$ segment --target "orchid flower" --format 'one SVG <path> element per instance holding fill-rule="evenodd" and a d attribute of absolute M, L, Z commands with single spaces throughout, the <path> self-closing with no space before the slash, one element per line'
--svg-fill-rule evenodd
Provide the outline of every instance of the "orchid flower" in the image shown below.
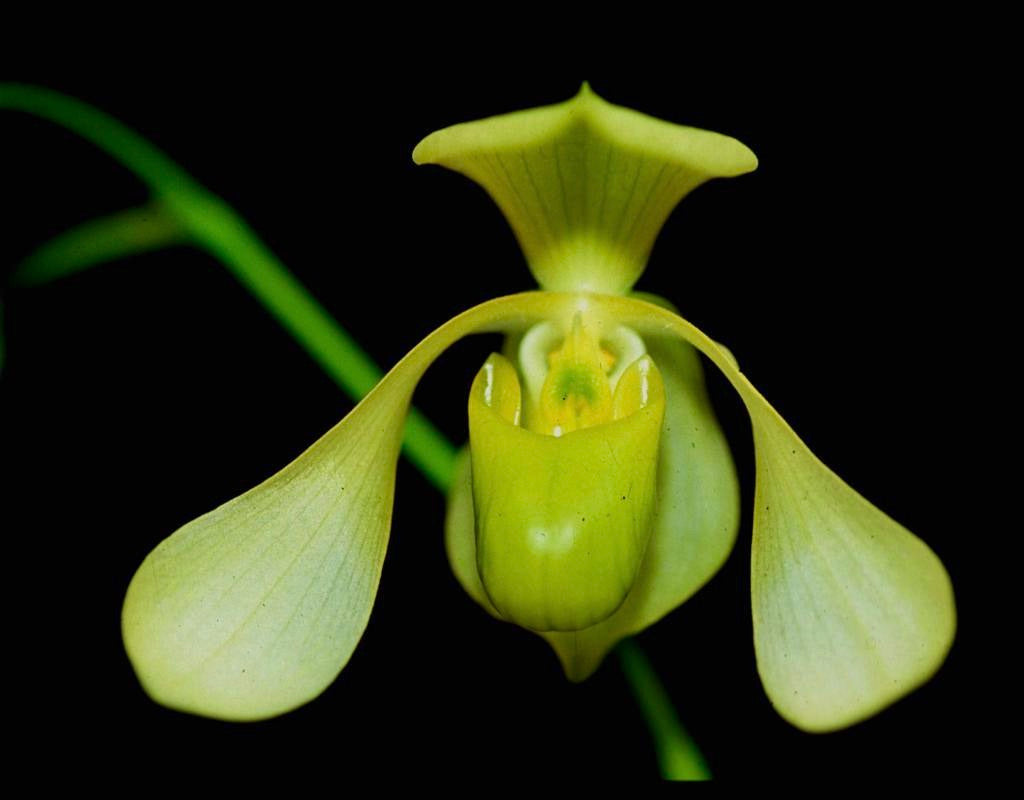
<path fill-rule="evenodd" d="M 747 147 L 726 136 L 667 123 L 606 103 L 586 87 L 569 102 L 447 128 L 424 139 L 413 159 L 455 169 L 483 185 L 508 218 L 541 290 L 491 300 L 462 313 L 426 337 L 342 420 L 275 476 L 173 533 L 146 558 L 128 587 L 122 618 L 125 646 L 141 683 L 156 701 L 184 711 L 230 720 L 256 720 L 282 714 L 317 697 L 347 664 L 369 619 L 386 552 L 404 418 L 419 378 L 446 348 L 469 333 L 502 332 L 506 345 L 482 365 L 467 398 L 471 440 L 449 498 L 445 543 L 455 576 L 472 598 L 496 617 L 535 631 L 550 643 L 570 680 L 587 679 L 617 642 L 653 624 L 693 595 L 722 566 L 736 539 L 741 504 L 733 461 L 705 391 L 700 354 L 722 372 L 750 413 L 756 453 L 751 582 L 756 662 L 767 695 L 782 716 L 805 731 L 832 731 L 871 716 L 927 680 L 941 665 L 956 630 L 953 594 L 945 568 L 926 545 L 850 488 L 814 456 L 742 373 L 733 354 L 676 314 L 665 299 L 630 294 L 663 222 L 685 194 L 711 178 L 741 175 L 758 163 Z"/>

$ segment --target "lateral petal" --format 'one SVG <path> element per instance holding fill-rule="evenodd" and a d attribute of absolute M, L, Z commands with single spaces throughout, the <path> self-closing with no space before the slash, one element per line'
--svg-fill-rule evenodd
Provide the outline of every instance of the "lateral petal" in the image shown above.
<path fill-rule="evenodd" d="M 121 618 L 125 648 L 146 691 L 158 702 L 180 710 L 230 720 L 255 720 L 284 713 L 316 697 L 331 683 L 349 659 L 367 623 L 378 584 L 389 532 L 395 473 L 404 416 L 416 384 L 427 367 L 448 346 L 466 334 L 487 330 L 515 331 L 559 313 L 569 298 L 532 292 L 484 303 L 448 322 L 415 347 L 353 411 L 289 465 L 262 484 L 188 524 L 157 546 L 141 565 L 128 588 Z"/>
<path fill-rule="evenodd" d="M 952 643 L 956 625 L 952 587 L 942 563 L 923 542 L 863 498 L 819 461 L 739 370 L 731 356 L 691 324 L 670 312 L 633 299 L 601 297 L 595 303 L 643 335 L 677 335 L 697 347 L 721 369 L 745 402 L 753 424 L 757 468 L 751 574 L 755 645 L 759 672 L 768 695 L 778 712 L 793 724 L 810 732 L 840 729 L 872 715 L 926 681 L 941 665 Z"/>

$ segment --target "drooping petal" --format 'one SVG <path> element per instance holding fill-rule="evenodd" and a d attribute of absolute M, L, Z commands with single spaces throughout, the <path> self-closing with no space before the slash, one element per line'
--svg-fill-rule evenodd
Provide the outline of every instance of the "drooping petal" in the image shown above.
<path fill-rule="evenodd" d="M 186 525 L 159 545 L 145 560 L 129 585 L 122 616 L 124 644 L 140 679 L 152 698 L 173 708 L 225 719 L 258 719 L 287 711 L 321 693 L 346 663 L 366 625 L 379 579 L 388 537 L 395 468 L 407 399 L 393 390 L 363 404 L 289 466 L 258 487 Z"/>
<path fill-rule="evenodd" d="M 574 99 L 559 104 L 448 127 L 425 138 L 413 152 L 415 163 L 436 163 L 463 173 L 486 188 L 512 226 L 533 273 L 543 288 L 559 291 L 625 292 L 644 270 L 651 247 L 668 214 L 685 195 L 710 178 L 735 176 L 755 169 L 758 160 L 748 148 L 732 138 L 711 132 L 672 124 L 605 102 L 585 85 Z"/>
<path fill-rule="evenodd" d="M 570 298 L 533 292 L 492 301 L 465 312 L 431 334 L 408 354 L 349 415 L 283 470 L 255 488 L 190 523 L 161 543 L 143 562 L 128 588 L 121 619 L 125 646 L 140 681 L 154 700 L 177 709 L 230 720 L 253 720 L 281 714 L 315 697 L 328 686 L 348 661 L 368 621 L 380 574 L 390 526 L 395 469 L 405 411 L 420 375 L 445 348 L 466 334 L 486 330 L 515 331 L 562 313 Z"/>
<path fill-rule="evenodd" d="M 790 722 L 809 731 L 826 731 L 852 724 L 875 713 L 930 678 L 946 654 L 956 625 L 950 580 L 937 556 L 921 541 L 850 488 L 811 453 L 776 414 L 762 408 L 754 413 L 757 473 L 751 571 L 755 642 L 759 671 L 772 704 Z"/>
<path fill-rule="evenodd" d="M 952 642 L 956 623 L 951 582 L 941 562 L 925 544 L 862 497 L 819 461 L 738 369 L 733 358 L 692 325 L 672 313 L 629 298 L 594 297 L 595 304 L 644 335 L 676 335 L 695 345 L 720 368 L 741 396 L 752 419 L 756 452 L 757 471 L 752 558 L 752 592 L 756 651 L 759 671 L 769 698 L 786 720 L 808 731 L 836 730 L 870 716 L 926 681 L 939 668 Z"/>
<path fill-rule="evenodd" d="M 661 371 L 666 397 L 657 478 L 658 503 L 651 537 L 634 586 L 622 606 L 606 620 L 583 630 L 568 633 L 550 632 L 541 634 L 554 648 L 569 678 L 578 682 L 592 675 L 610 649 L 622 638 L 645 629 L 693 595 L 716 572 L 731 552 L 739 522 L 739 489 L 728 445 L 708 401 L 699 356 L 690 345 L 660 335 L 646 338 L 647 350 Z M 494 617 L 502 618 L 490 603 L 480 581 L 476 564 L 472 487 L 468 454 L 463 454 L 450 496 L 446 524 L 446 548 L 453 571 L 466 592 Z"/>

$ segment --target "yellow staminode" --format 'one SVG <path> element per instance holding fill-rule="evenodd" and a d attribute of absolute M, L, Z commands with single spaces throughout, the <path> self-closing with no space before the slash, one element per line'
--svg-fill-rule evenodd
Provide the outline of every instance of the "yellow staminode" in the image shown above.
<path fill-rule="evenodd" d="M 560 347 L 548 355 L 549 370 L 541 391 L 540 408 L 544 431 L 555 436 L 607 422 L 613 418 L 612 393 L 608 373 L 615 360 L 608 352 L 602 349 L 597 339 L 584 327 L 581 316 L 578 312 L 573 319 L 572 328 Z"/>

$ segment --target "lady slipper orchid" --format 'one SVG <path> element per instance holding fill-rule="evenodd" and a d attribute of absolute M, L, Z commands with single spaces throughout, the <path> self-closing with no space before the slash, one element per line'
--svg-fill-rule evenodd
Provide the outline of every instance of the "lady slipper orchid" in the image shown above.
<path fill-rule="evenodd" d="M 470 440 L 449 499 L 445 544 L 454 573 L 467 592 L 492 615 L 535 631 L 551 644 L 571 681 L 586 679 L 618 641 L 647 627 L 689 598 L 716 573 L 733 548 L 740 519 L 739 489 L 729 448 L 708 401 L 699 353 L 716 366 L 739 394 L 752 419 L 757 467 L 751 573 L 756 661 L 766 692 L 779 713 L 801 729 L 826 732 L 865 719 L 929 679 L 944 659 L 956 630 L 953 594 L 945 568 L 926 545 L 855 492 L 815 457 L 741 372 L 732 354 L 676 314 L 666 300 L 630 294 L 663 222 L 682 197 L 708 179 L 749 173 L 758 163 L 748 148 L 726 136 L 663 122 L 605 102 L 586 87 L 566 103 L 450 127 L 424 139 L 413 159 L 456 169 L 484 186 L 511 223 L 541 290 L 490 300 L 451 319 L 410 351 L 353 411 L 283 470 L 253 489 L 179 529 L 146 558 L 127 589 L 122 622 L 125 646 L 142 684 L 156 701 L 181 710 L 231 720 L 261 719 L 284 713 L 318 696 L 346 665 L 369 619 L 388 541 L 396 466 L 406 411 L 420 376 L 447 347 L 469 333 L 504 332 L 504 352 L 490 356 L 472 383 L 468 400 Z"/>

